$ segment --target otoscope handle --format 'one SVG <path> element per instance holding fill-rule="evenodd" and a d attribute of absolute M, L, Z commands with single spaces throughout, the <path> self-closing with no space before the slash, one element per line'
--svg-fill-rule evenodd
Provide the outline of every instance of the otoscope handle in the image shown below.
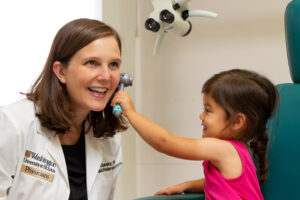
<path fill-rule="evenodd" d="M 113 114 L 117 117 L 121 116 L 123 111 L 121 106 L 118 102 L 113 108 Z"/>
<path fill-rule="evenodd" d="M 122 115 L 123 111 L 121 106 L 118 102 L 113 108 L 113 115 L 114 113 L 115 117 L 118 117 Z M 124 90 L 124 84 L 120 83 L 118 90 Z"/>
<path fill-rule="evenodd" d="M 125 73 L 121 73 L 120 76 L 120 82 L 118 88 L 118 90 L 124 90 L 124 87 L 129 86 L 133 85 L 132 84 L 133 79 L 130 75 Z M 121 116 L 123 111 L 121 106 L 118 102 L 113 108 L 113 114 L 117 117 Z"/>

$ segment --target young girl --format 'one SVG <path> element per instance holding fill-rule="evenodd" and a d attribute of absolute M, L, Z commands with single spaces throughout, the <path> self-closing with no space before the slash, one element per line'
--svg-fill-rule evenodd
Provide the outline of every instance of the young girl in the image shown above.
<path fill-rule="evenodd" d="M 268 137 L 266 130 L 266 124 L 273 112 L 279 100 L 277 91 L 273 84 L 266 78 L 254 72 L 245 70 L 233 69 L 234 70 L 225 71 L 215 75 L 206 81 L 202 89 L 204 109 L 199 118 L 202 120 L 203 131 L 201 139 L 192 139 L 175 136 L 171 134 L 162 127 L 148 120 L 136 112 L 130 97 L 123 91 L 119 91 L 113 99 L 112 104 L 121 103 L 124 110 L 124 114 L 135 129 L 147 143 L 160 152 L 179 158 L 193 160 L 204 160 L 203 164 L 205 179 L 195 180 L 186 182 L 169 187 L 156 193 L 156 195 L 181 193 L 190 192 L 205 192 L 207 199 L 226 199 L 234 200 L 239 199 L 256 200 L 263 199 L 259 184 L 264 182 L 268 175 L 267 150 Z M 250 148 L 253 152 L 254 156 L 257 160 L 259 170 L 259 182 L 258 180 L 254 163 L 249 152 Z"/>

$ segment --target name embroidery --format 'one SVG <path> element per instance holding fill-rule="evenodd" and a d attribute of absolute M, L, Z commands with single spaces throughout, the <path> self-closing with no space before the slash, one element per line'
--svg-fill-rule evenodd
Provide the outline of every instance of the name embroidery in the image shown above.
<path fill-rule="evenodd" d="M 40 178 L 44 180 L 48 181 L 52 183 L 53 182 L 54 174 L 50 173 L 49 173 L 46 171 L 23 164 L 21 169 L 21 173 L 22 172 L 26 174 L 30 174 L 28 175 L 34 176 L 38 178 Z"/>
<path fill-rule="evenodd" d="M 121 163 L 123 162 L 116 163 L 114 159 L 112 162 L 106 162 L 102 163 L 98 172 L 99 173 L 100 173 L 113 170 L 117 167 L 123 164 Z"/>

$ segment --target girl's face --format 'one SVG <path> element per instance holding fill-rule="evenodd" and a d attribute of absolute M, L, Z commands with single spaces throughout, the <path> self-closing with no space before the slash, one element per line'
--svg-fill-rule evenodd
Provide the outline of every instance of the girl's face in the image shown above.
<path fill-rule="evenodd" d="M 121 62 L 120 51 L 118 44 L 115 38 L 111 36 L 97 39 L 78 51 L 77 53 L 73 55 L 67 67 L 63 67 L 62 70 L 63 76 L 59 78 L 61 82 L 65 83 L 71 103 L 71 107 L 74 112 L 86 115 L 91 111 L 102 111 L 105 107 L 118 85 L 120 78 L 120 66 Z"/>
<path fill-rule="evenodd" d="M 220 105 L 216 103 L 212 97 L 208 94 L 204 94 L 203 97 L 204 111 L 201 113 L 200 118 L 202 121 L 203 130 L 202 137 L 212 137 L 216 138 L 225 139 L 229 134 L 228 135 L 229 127 L 229 122 L 225 111 Z"/>

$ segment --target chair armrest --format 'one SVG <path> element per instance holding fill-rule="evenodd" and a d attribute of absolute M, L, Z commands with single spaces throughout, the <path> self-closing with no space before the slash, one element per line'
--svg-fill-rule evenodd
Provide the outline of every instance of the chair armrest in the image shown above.
<path fill-rule="evenodd" d="M 168 195 L 151 196 L 138 198 L 134 199 L 135 200 L 205 200 L 205 196 L 204 193 L 186 193 L 186 194 Z"/>

